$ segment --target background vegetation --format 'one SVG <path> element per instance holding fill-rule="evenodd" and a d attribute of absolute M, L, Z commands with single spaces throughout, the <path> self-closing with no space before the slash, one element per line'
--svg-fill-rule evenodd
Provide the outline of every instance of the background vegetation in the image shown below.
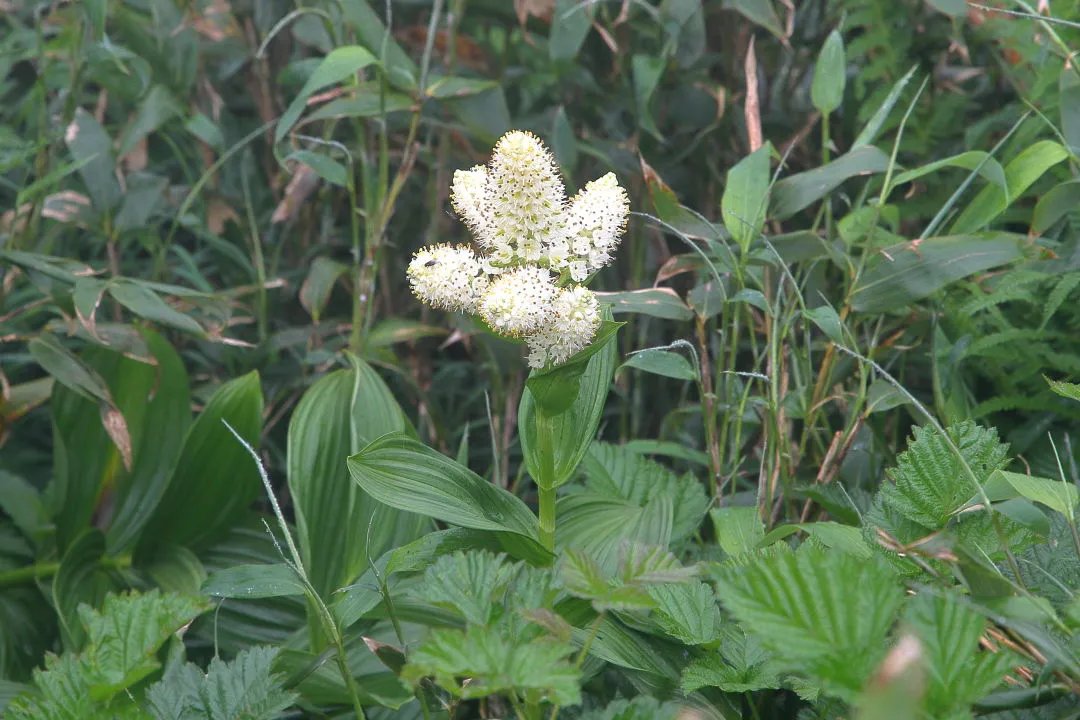
<path fill-rule="evenodd" d="M 1073 0 L 979 4 L 953 0 L 386 0 L 96 0 L 0 3 L 0 705 L 11 717 L 568 717 L 1077 717 L 1080 536 L 1076 526 L 1080 353 L 1080 5 Z M 520 347 L 485 333 L 468 319 L 423 309 L 409 294 L 403 268 L 419 246 L 467 239 L 446 198 L 453 172 L 485 161 L 496 138 L 511 127 L 532 130 L 554 150 L 569 191 L 610 170 L 631 193 L 633 214 L 616 262 L 593 282 L 624 327 L 587 364 L 595 414 L 564 421 L 566 448 L 580 435 L 580 466 L 565 452 L 554 557 L 536 543 L 530 442 L 528 373 Z"/>

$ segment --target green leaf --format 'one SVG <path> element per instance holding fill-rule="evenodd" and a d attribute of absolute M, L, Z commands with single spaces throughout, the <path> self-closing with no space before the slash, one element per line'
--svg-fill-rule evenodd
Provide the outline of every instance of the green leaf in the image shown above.
<path fill-rule="evenodd" d="M 804 316 L 811 320 L 832 342 L 839 344 L 844 344 L 842 321 L 836 311 L 829 305 L 822 305 L 815 308 L 809 309 L 804 311 Z"/>
<path fill-rule="evenodd" d="M 112 152 L 112 141 L 104 129 L 91 115 L 81 108 L 77 108 L 73 120 L 65 132 L 65 140 L 74 161 L 81 165 L 79 172 L 96 209 L 99 213 L 105 213 L 117 205 L 123 194 L 115 173 L 115 159 Z"/>
<path fill-rule="evenodd" d="M 916 427 L 908 449 L 896 458 L 896 467 L 888 472 L 891 482 L 882 484 L 876 501 L 909 520 L 932 530 L 944 527 L 955 512 L 977 492 L 963 464 L 968 465 L 981 485 L 1008 462 L 1008 447 L 999 442 L 996 430 L 982 428 L 970 420 L 946 429 L 964 461 L 954 454 L 943 436 L 933 427 Z"/>
<path fill-rule="evenodd" d="M 965 0 L 926 0 L 930 5 L 941 12 L 952 17 L 962 17 L 967 13 L 967 8 Z"/>
<path fill-rule="evenodd" d="M 777 220 L 785 220 L 823 198 L 846 181 L 854 177 L 881 173 L 887 170 L 889 163 L 889 156 L 875 146 L 865 145 L 852 149 L 847 153 L 828 163 L 812 170 L 790 176 L 777 181 L 772 188 L 770 216 Z"/>
<path fill-rule="evenodd" d="M 736 10 L 748 19 L 766 29 L 784 43 L 788 41 L 772 0 L 724 0 L 724 6 Z"/>
<path fill-rule="evenodd" d="M 553 419 L 569 410 L 573 405 L 580 390 L 582 378 L 588 368 L 590 359 L 602 351 L 614 338 L 618 330 L 624 323 L 618 323 L 608 320 L 602 320 L 594 338 L 590 344 L 559 365 L 543 369 L 534 369 L 527 379 L 526 384 L 536 405 Z"/>
<path fill-rule="evenodd" d="M 356 34 L 358 40 L 370 51 L 378 54 L 379 61 L 385 71 L 390 84 L 399 89 L 408 90 L 416 89 L 420 73 L 412 60 L 386 27 L 379 16 L 371 7 L 368 0 L 342 0 L 340 5 L 345 21 Z"/>
<path fill-rule="evenodd" d="M 1020 497 L 1039 503 L 1072 519 L 1077 504 L 1080 500 L 1080 496 L 1075 485 L 1063 481 L 998 470 L 990 475 L 983 489 L 992 502 Z M 977 496 L 972 502 L 979 501 Z"/>
<path fill-rule="evenodd" d="M 896 187 L 912 181 L 945 167 L 957 167 L 977 172 L 989 182 L 1008 192 L 1008 184 L 1005 171 L 997 160 L 988 153 L 981 151 L 970 151 L 932 162 L 915 169 L 898 174 L 892 179 L 891 187 Z"/>
<path fill-rule="evenodd" d="M 250 456 L 223 425 L 225 421 L 250 444 L 257 446 L 262 424 L 263 400 L 258 372 L 253 372 L 224 384 L 214 392 L 186 435 L 178 462 L 161 501 L 138 546 L 142 552 L 168 543 L 200 549 L 222 535 L 239 516 L 244 513 L 261 490 L 261 484 Z M 182 506 L 183 512 L 175 511 Z"/>
<path fill-rule="evenodd" d="M 143 594 L 110 595 L 99 612 L 84 605 L 79 608 L 79 614 L 88 634 L 88 646 L 83 656 L 90 670 L 90 697 L 97 701 L 105 701 L 137 682 L 160 666 L 155 654 L 171 635 L 210 608 L 205 601 L 197 598 L 165 594 L 153 590 Z"/>
<path fill-rule="evenodd" d="M 293 568 L 284 564 L 272 565 L 240 565 L 222 570 L 212 575 L 202 586 L 201 590 L 203 594 L 214 597 L 252 599 L 301 595 L 305 594 L 306 588 Z"/>
<path fill-rule="evenodd" d="M 749 506 L 739 507 L 730 507 L 715 508 L 709 511 L 717 540 L 724 552 L 731 556 L 737 556 L 753 551 L 764 538 L 764 527 L 758 508 Z"/>
<path fill-rule="evenodd" d="M 1052 391 L 1061 396 L 1070 399 L 1080 401 L 1080 384 L 1059 381 L 1055 381 L 1045 378 Z"/>
<path fill-rule="evenodd" d="M 98 373 L 63 346 L 51 333 L 41 333 L 29 341 L 27 348 L 36 362 L 62 384 L 84 398 L 112 404 L 112 399 L 105 382 Z"/>
<path fill-rule="evenodd" d="M 496 139 L 512 128 L 509 108 L 503 87 L 499 86 L 473 95 L 444 100 L 443 102 L 468 131 L 493 143 Z"/>
<path fill-rule="evenodd" d="M 565 107 L 561 106 L 555 112 L 552 129 L 550 135 L 550 143 L 558 165 L 562 170 L 565 177 L 571 180 L 577 167 L 579 154 L 577 140 L 566 112 Z"/>
<path fill-rule="evenodd" d="M 161 85 L 154 85 L 140 103 L 137 112 L 121 137 L 118 155 L 122 158 L 132 151 L 138 143 L 173 118 L 179 116 L 183 113 L 183 109 L 175 100 L 167 88 Z"/>
<path fill-rule="evenodd" d="M 666 57 L 641 54 L 636 54 L 631 57 L 631 66 L 638 123 L 639 127 L 647 132 L 658 140 L 663 141 L 663 137 L 657 128 L 650 109 L 650 103 L 667 65 Z"/>
<path fill-rule="evenodd" d="M 852 149 L 870 146 L 875 142 L 891 112 L 900 98 L 907 84 L 916 72 L 918 65 L 913 65 L 902 78 L 894 84 L 884 102 L 879 105 L 871 118 L 852 144 Z"/>
<path fill-rule="evenodd" d="M 246 720 L 250 718 L 273 718 L 293 705 L 298 696 L 283 689 L 281 677 L 273 672 L 273 665 L 279 650 L 268 647 L 254 647 L 242 651 L 228 663 L 215 656 L 205 673 L 193 663 L 173 666 L 166 674 L 164 678 L 147 689 L 147 708 L 151 716 L 159 720 Z"/>
<path fill-rule="evenodd" d="M 1008 233 L 988 233 L 976 235 L 959 235 L 929 238 L 884 249 L 870 259 L 859 285 L 851 293 L 853 308 L 860 312 L 873 313 L 901 309 L 913 302 L 929 295 L 962 278 L 998 266 L 1023 259 L 1026 237 Z"/>
<path fill-rule="evenodd" d="M 205 331 L 197 322 L 188 316 L 174 309 L 155 292 L 138 281 L 126 279 L 118 279 L 111 282 L 108 287 L 109 294 L 122 305 L 138 316 L 158 323 L 200 336 L 205 336 Z"/>
<path fill-rule="evenodd" d="M 182 595 L 198 595 L 207 575 L 202 563 L 196 555 L 186 548 L 179 546 L 168 546 L 154 555 L 153 560 L 144 568 L 147 574 L 159 588 L 166 592 Z"/>
<path fill-rule="evenodd" d="M 617 355 L 616 343 L 610 335 L 590 358 L 577 386 L 577 393 L 572 405 L 553 422 L 554 487 L 558 487 L 569 480 L 587 451 L 597 432 L 611 383 Z M 533 478 L 538 477 L 539 458 L 536 437 L 536 407 L 532 388 L 527 384 L 520 401 L 518 412 L 519 439 L 528 471 Z"/>
<path fill-rule="evenodd" d="M 683 717 L 686 712 L 686 705 L 677 701 L 662 702 L 651 696 L 643 695 L 630 699 L 621 699 L 613 701 L 604 708 L 586 712 L 580 716 L 580 720 L 678 720 Z"/>
<path fill-rule="evenodd" d="M 925 698 L 925 710 L 931 717 L 954 717 L 967 711 L 970 705 L 1002 684 L 1005 676 L 1020 659 L 1004 647 L 992 653 L 980 649 L 980 639 L 987 625 L 986 619 L 967 605 L 965 601 L 951 593 L 943 594 L 921 591 L 907 607 L 904 618 L 921 642 L 928 682 Z"/>
<path fill-rule="evenodd" d="M 491 623 L 495 607 L 493 595 L 498 587 L 506 582 L 506 564 L 503 556 L 481 551 L 460 552 L 438 558 L 425 572 L 424 581 L 414 589 L 413 594 L 426 602 L 450 610 L 464 618 L 467 623 L 474 625 L 487 625 Z"/>
<path fill-rule="evenodd" d="M 414 430 L 388 387 L 370 365 L 350 355 L 351 368 L 330 373 L 310 387 L 298 404 L 289 425 L 287 462 L 289 491 L 294 503 L 299 546 L 310 581 L 317 592 L 324 597 L 355 580 L 367 567 L 369 557 L 376 557 L 393 544 L 414 540 L 422 521 L 416 516 L 399 512 L 368 496 L 350 477 L 346 459 L 363 448 L 371 441 L 392 431 L 414 436 Z"/>
<path fill-rule="evenodd" d="M 401 433 L 392 433 L 379 438 L 348 459 L 348 468 L 355 482 L 375 499 L 392 507 L 428 516 L 462 527 L 506 533 L 519 536 L 532 544 L 536 541 L 536 518 L 519 498 L 488 482 L 461 465 Z"/>
<path fill-rule="evenodd" d="M 732 622 L 722 626 L 719 631 L 722 638 L 720 646 L 716 652 L 696 658 L 685 668 L 682 678 L 682 690 L 687 693 L 695 692 L 704 687 L 717 687 L 727 692 L 747 692 L 780 687 L 780 679 L 771 661 L 772 656 L 753 635 L 748 635 Z"/>
<path fill-rule="evenodd" d="M 524 695 L 562 705 L 574 705 L 580 702 L 579 670 L 566 659 L 574 650 L 573 645 L 539 641 L 515 644 L 500 630 L 471 625 L 466 631 L 439 629 L 433 631 L 425 643 L 411 653 L 402 674 L 403 678 L 418 685 L 423 678 L 432 677 L 439 686 L 456 696 L 464 699 L 479 698 L 494 694 Z M 458 678 L 468 678 L 468 683 L 462 683 Z"/>
<path fill-rule="evenodd" d="M 317 91 L 347 79 L 355 73 L 377 61 L 375 56 L 361 46 L 345 46 L 334 49 L 326 56 L 308 79 L 301 90 L 278 121 L 275 132 L 275 143 L 280 142 L 299 119 L 309 98 Z"/>
<path fill-rule="evenodd" d="M 839 31 L 834 29 L 826 39 L 815 65 L 811 89 L 811 97 L 813 105 L 824 114 L 832 113 L 839 108 L 842 103 L 846 81 L 845 53 L 843 39 Z"/>
<path fill-rule="evenodd" d="M 426 96 L 438 99 L 446 99 L 474 95 L 495 88 L 499 87 L 499 83 L 493 80 L 455 76 L 446 76 L 432 75 L 425 90 Z"/>
<path fill-rule="evenodd" d="M 1059 78 L 1060 126 L 1063 135 L 1073 154 L 1080 154 L 1080 80 L 1072 67 L 1064 66 L 1061 71 Z"/>
<path fill-rule="evenodd" d="M 628 368 L 634 368 L 650 373 L 681 380 L 697 381 L 697 375 L 690 363 L 684 356 L 674 352 L 658 349 L 647 349 L 632 354 L 628 360 L 621 365 L 619 369 Z"/>
<path fill-rule="evenodd" d="M 311 317 L 314 323 L 319 323 L 321 315 L 326 306 L 332 290 L 338 279 L 349 271 L 349 266 L 326 257 L 317 257 L 312 261 L 299 292 L 299 298 L 301 305 Z"/>
<path fill-rule="evenodd" d="M 105 548 L 104 538 L 97 528 L 89 528 L 79 535 L 64 554 L 52 584 L 52 599 L 58 615 L 63 643 L 66 650 L 73 651 L 81 650 L 86 640 L 86 634 L 78 616 L 78 607 L 84 603 L 96 608 L 113 588 L 112 582 L 101 566 Z"/>
<path fill-rule="evenodd" d="M 711 643 L 719 637 L 722 620 L 712 588 L 707 583 L 697 583 L 653 585 L 648 588 L 648 592 L 656 604 L 652 616 L 663 631 L 687 645 L 702 645 Z"/>
<path fill-rule="evenodd" d="M 616 315 L 624 313 L 637 313 L 670 320 L 689 320 L 693 318 L 693 312 L 671 288 L 649 288 L 638 290 L 619 292 L 596 292 L 598 297 L 602 303 L 610 304 L 612 313 Z"/>
<path fill-rule="evenodd" d="M 620 548 L 618 563 L 618 573 L 620 581 L 626 584 L 638 584 L 649 585 L 659 583 L 678 583 L 687 582 L 697 574 L 696 566 L 684 567 L 675 556 L 663 547 L 624 540 Z"/>
<path fill-rule="evenodd" d="M 644 455 L 658 455 L 676 458 L 690 462 L 706 468 L 709 466 L 709 459 L 706 453 L 687 447 L 680 443 L 658 440 L 632 440 L 621 445 L 627 450 Z"/>
<path fill-rule="evenodd" d="M 737 620 L 762 640 L 763 644 L 775 654 L 778 667 L 799 673 L 817 683 L 826 691 L 844 698 L 853 698 L 864 685 L 868 675 L 884 653 L 884 642 L 904 598 L 903 591 L 890 570 L 877 560 L 868 561 L 845 553 L 828 553 L 805 543 L 796 553 L 781 546 L 751 563 L 724 571 L 717 589 L 720 599 Z"/>
<path fill-rule="evenodd" d="M 591 27 L 595 8 L 590 4 L 583 4 L 574 0 L 556 0 L 554 5 L 548 45 L 550 58 L 555 61 L 570 60 L 576 57 Z"/>
<path fill-rule="evenodd" d="M 185 436 L 191 423 L 191 404 L 188 377 L 181 358 L 169 342 L 149 328 L 142 328 L 140 333 L 158 366 L 154 368 L 125 359 L 119 360 L 111 376 L 124 379 L 125 388 L 130 383 L 134 392 L 117 390 L 117 401 L 133 429 L 132 434 L 134 459 L 131 472 L 119 472 L 115 482 L 115 509 L 106 533 L 107 547 L 112 554 L 126 551 L 136 544 L 164 494 L 180 453 Z M 129 409 L 128 397 L 136 406 Z"/>
<path fill-rule="evenodd" d="M 1070 152 L 1056 141 L 1044 140 L 1031 145 L 1005 166 L 1007 190 L 993 185 L 985 188 L 967 205 L 952 227 L 952 234 L 957 235 L 980 230 L 1002 213 L 1011 202 L 1015 202 L 1029 187 L 1052 167 L 1068 158 Z"/>
<path fill-rule="evenodd" d="M 1055 186 L 1039 198 L 1032 214 L 1031 225 L 1032 234 L 1040 235 L 1050 229 L 1053 225 L 1073 211 L 1080 203 L 1080 180 L 1068 180 Z"/>
<path fill-rule="evenodd" d="M 7 515 L 18 530 L 27 538 L 33 541 L 35 545 L 40 545 L 51 531 L 51 521 L 46 507 L 37 489 L 22 477 L 5 470 L 0 470 L 0 511 Z"/>
<path fill-rule="evenodd" d="M 294 160 L 311 169 L 322 179 L 339 187 L 346 188 L 350 185 L 349 176 L 349 171 L 346 166 L 324 153 L 304 150 L 299 150 L 288 155 L 282 162 L 287 163 Z"/>
<path fill-rule="evenodd" d="M 609 610 L 626 610 L 650 608 L 656 602 L 650 597 L 647 586 L 624 583 L 608 576 L 597 562 L 585 553 L 570 548 L 563 553 L 559 566 L 559 575 L 567 591 L 573 596 L 589 600 L 598 612 Z"/>
<path fill-rule="evenodd" d="M 762 147 L 741 160 L 728 171 L 721 205 L 724 224 L 731 236 L 745 254 L 751 243 L 757 239 L 763 229 L 770 196 L 770 172 L 769 163 L 772 152 L 771 143 L 765 143 Z"/>

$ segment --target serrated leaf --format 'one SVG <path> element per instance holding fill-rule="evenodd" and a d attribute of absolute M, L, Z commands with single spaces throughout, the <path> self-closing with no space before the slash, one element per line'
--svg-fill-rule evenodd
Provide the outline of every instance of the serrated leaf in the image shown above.
<path fill-rule="evenodd" d="M 869 673 L 883 654 L 885 638 L 904 599 L 903 591 L 890 569 L 877 559 L 869 561 L 844 553 L 828 553 L 805 543 L 796 553 L 782 547 L 745 565 L 731 568 L 723 573 L 716 591 L 726 607 L 742 625 L 759 637 L 767 648 L 775 653 L 778 666 L 810 678 L 828 692 L 851 699 L 863 686 Z"/>
<path fill-rule="evenodd" d="M 294 704 L 297 696 L 283 689 L 281 677 L 273 673 L 273 664 L 278 652 L 277 648 L 255 647 L 242 651 L 228 663 L 215 656 L 206 673 L 192 663 L 176 666 L 160 681 L 147 689 L 147 707 L 151 716 L 159 720 L 246 720 L 250 718 L 273 718 Z"/>
<path fill-rule="evenodd" d="M 701 645 L 713 642 L 719 637 L 721 619 L 715 596 L 711 587 L 703 582 L 692 583 L 653 585 L 648 588 L 648 592 L 656 604 L 652 617 L 665 632 L 687 645 Z"/>
<path fill-rule="evenodd" d="M 514 643 L 499 630 L 471 625 L 466 631 L 440 629 L 434 630 L 425 643 L 411 653 L 402 674 L 404 679 L 417 683 L 425 677 L 433 677 L 442 688 L 463 699 L 477 698 L 498 693 L 523 695 L 528 692 L 532 696 L 562 705 L 573 705 L 580 702 L 579 670 L 566 659 L 574 650 L 573 645 L 547 642 Z M 461 683 L 459 678 L 468 678 L 468 683 Z"/>
<path fill-rule="evenodd" d="M 1052 391 L 1061 396 L 1070 399 L 1080 401 L 1080 384 L 1052 380 L 1046 379 Z"/>
<path fill-rule="evenodd" d="M 460 552 L 441 557 L 425 571 L 423 582 L 411 591 L 414 596 L 429 603 L 446 608 L 462 616 L 468 623 L 476 625 L 487 625 L 491 622 L 495 606 L 493 595 L 500 586 L 506 582 L 504 556 L 482 551 L 464 553 Z"/>
<path fill-rule="evenodd" d="M 905 611 L 904 618 L 919 638 L 928 668 L 925 710 L 933 717 L 952 717 L 966 710 L 971 704 L 1002 684 L 1004 676 L 1019 659 L 1004 647 L 991 652 L 980 649 L 980 639 L 987 623 L 985 618 L 954 595 L 925 592 L 918 594 Z"/>
<path fill-rule="evenodd" d="M 632 585 L 628 586 L 608 577 L 598 563 L 583 552 L 572 550 L 566 550 L 559 565 L 559 575 L 568 592 L 577 597 L 590 600 L 599 612 L 612 609 L 623 610 L 650 608 L 654 603 L 646 588 Z"/>
<path fill-rule="evenodd" d="M 944 527 L 954 512 L 962 507 L 977 491 L 965 468 L 965 462 L 981 485 L 1008 461 L 1008 446 L 999 442 L 996 430 L 983 428 L 969 420 L 946 429 L 964 461 L 955 455 L 943 436 L 933 427 L 916 427 L 907 450 L 896 458 L 896 467 L 888 472 L 891 482 L 884 483 L 879 491 L 877 502 L 890 506 L 893 510 L 909 520 L 932 530 Z"/>
<path fill-rule="evenodd" d="M 618 576 L 623 583 L 646 585 L 661 583 L 681 583 L 690 581 L 698 572 L 695 566 L 684 567 L 674 555 L 662 547 L 647 545 L 625 540 L 620 547 L 618 564 Z"/>
<path fill-rule="evenodd" d="M 88 647 L 82 656 L 87 664 L 91 698 L 97 701 L 104 701 L 138 681 L 160 666 L 154 654 L 173 633 L 210 608 L 203 599 L 161 593 L 155 590 L 143 594 L 109 595 L 100 612 L 84 605 L 79 607 L 79 615 L 87 631 Z"/>

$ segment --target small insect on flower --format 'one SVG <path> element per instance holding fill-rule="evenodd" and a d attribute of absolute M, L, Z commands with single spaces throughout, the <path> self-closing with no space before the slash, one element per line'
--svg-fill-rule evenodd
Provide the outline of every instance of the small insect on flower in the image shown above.
<path fill-rule="evenodd" d="M 448 310 L 475 313 L 480 299 L 490 282 L 480 262 L 469 247 L 444 245 L 428 246 L 417 252 L 407 270 L 412 290 L 416 296 L 431 306 Z"/>

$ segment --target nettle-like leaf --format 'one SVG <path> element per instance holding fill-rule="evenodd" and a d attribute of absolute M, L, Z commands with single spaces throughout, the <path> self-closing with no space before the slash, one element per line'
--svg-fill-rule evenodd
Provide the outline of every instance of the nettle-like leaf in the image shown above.
<path fill-rule="evenodd" d="M 559 566 L 560 576 L 567 590 L 577 597 L 590 600 L 597 611 L 645 609 L 653 607 L 656 602 L 648 591 L 651 585 L 689 582 L 697 572 L 697 567 L 685 567 L 670 553 L 660 547 L 623 542 L 619 549 L 616 574 L 610 576 L 594 558 L 581 551 L 569 549 L 565 551 Z"/>
<path fill-rule="evenodd" d="M 957 509 L 962 506 L 978 491 L 964 466 L 965 462 L 981 485 L 996 471 L 1003 469 L 1008 460 L 1008 446 L 999 441 L 996 430 L 984 428 L 971 421 L 964 421 L 945 430 L 963 458 L 964 463 L 949 446 L 944 436 L 933 427 L 916 427 L 909 448 L 897 457 L 897 465 L 888 473 L 893 483 L 882 484 L 877 503 L 890 507 L 909 520 L 932 530 L 943 528 Z"/>
<path fill-rule="evenodd" d="M 502 630 L 471 625 L 466 631 L 442 629 L 434 630 L 425 643 L 410 654 L 401 678 L 417 684 L 424 678 L 431 677 L 441 687 L 456 697 L 466 699 L 483 697 L 493 694 L 531 695 L 559 705 L 573 705 L 580 702 L 579 669 L 567 659 L 574 651 L 573 645 L 542 640 L 515 643 Z"/>
<path fill-rule="evenodd" d="M 709 504 L 702 482 L 690 474 L 680 476 L 660 464 L 625 446 L 599 442 L 593 442 L 583 462 L 585 477 L 585 488 L 588 492 L 607 497 L 618 497 L 640 507 L 645 507 L 654 496 L 663 495 L 671 499 L 673 509 L 671 542 L 677 544 L 691 536 L 698 528 Z"/>
<path fill-rule="evenodd" d="M 685 693 L 694 692 L 704 687 L 716 687 L 727 692 L 747 692 L 780 687 L 781 681 L 771 653 L 764 648 L 757 636 L 749 635 L 733 623 L 729 623 L 720 628 L 721 644 L 717 650 L 694 660 L 685 668 L 682 678 L 682 688 Z"/>
<path fill-rule="evenodd" d="M 1080 561 L 1067 519 L 1056 514 L 1050 518 L 1051 530 L 1046 542 L 1036 544 L 1017 556 L 1023 582 L 1032 592 L 1051 601 L 1058 609 L 1063 608 L 1076 598 L 1075 589 L 1080 587 Z"/>
<path fill-rule="evenodd" d="M 682 716 L 687 706 L 674 702 L 663 702 L 651 696 L 644 695 L 630 699 L 621 699 L 613 701 L 604 708 L 586 712 L 580 716 L 580 720 L 676 720 Z"/>
<path fill-rule="evenodd" d="M 470 624 L 487 625 L 491 621 L 494 608 L 495 593 L 505 584 L 507 575 L 504 555 L 481 551 L 471 552 L 459 552 L 439 558 L 424 574 L 424 581 L 413 589 L 412 594 L 423 601 L 457 612 Z"/>
<path fill-rule="evenodd" d="M 147 689 L 147 705 L 151 716 L 158 720 L 239 720 L 274 718 L 294 703 L 296 696 L 283 690 L 281 677 L 272 673 L 272 664 L 278 652 L 276 648 L 255 647 L 240 652 L 232 661 L 227 663 L 215 657 L 205 673 L 193 663 L 174 666 L 162 680 Z"/>
<path fill-rule="evenodd" d="M 853 698 L 885 652 L 885 639 L 905 596 L 893 572 L 882 560 L 862 559 L 849 554 L 826 551 L 807 543 L 794 553 L 782 545 L 772 552 L 758 556 L 755 561 L 735 566 L 721 572 L 716 592 L 725 606 L 746 629 L 759 637 L 766 648 L 775 653 L 778 668 L 809 678 L 826 691 L 844 698 Z"/>
<path fill-rule="evenodd" d="M 650 596 L 656 604 L 652 617 L 664 632 L 688 645 L 701 645 L 713 642 L 718 638 L 722 621 L 713 590 L 708 584 L 701 582 L 683 584 L 668 584 L 651 586 L 648 590 Z"/>
<path fill-rule="evenodd" d="M 964 714 L 970 705 L 1000 685 L 1009 668 L 1020 659 L 1004 647 L 992 652 L 980 648 L 979 640 L 986 626 L 986 619 L 951 594 L 939 595 L 924 592 L 917 596 L 904 612 L 904 619 L 910 625 L 921 642 L 927 667 L 926 710 L 929 716 L 936 718 L 950 718 Z"/>
<path fill-rule="evenodd" d="M 123 691 L 160 667 L 155 654 L 171 635 L 209 608 L 202 599 L 162 593 L 156 589 L 144 594 L 133 593 L 107 596 L 101 613 L 84 605 L 79 608 L 80 617 L 86 629 L 88 640 L 86 648 L 79 655 L 47 656 L 45 669 L 35 671 L 34 681 L 39 693 L 16 698 L 7 709 L 8 718 L 88 718 L 96 706 L 109 707 L 106 716 L 123 716 L 129 703 Z"/>

